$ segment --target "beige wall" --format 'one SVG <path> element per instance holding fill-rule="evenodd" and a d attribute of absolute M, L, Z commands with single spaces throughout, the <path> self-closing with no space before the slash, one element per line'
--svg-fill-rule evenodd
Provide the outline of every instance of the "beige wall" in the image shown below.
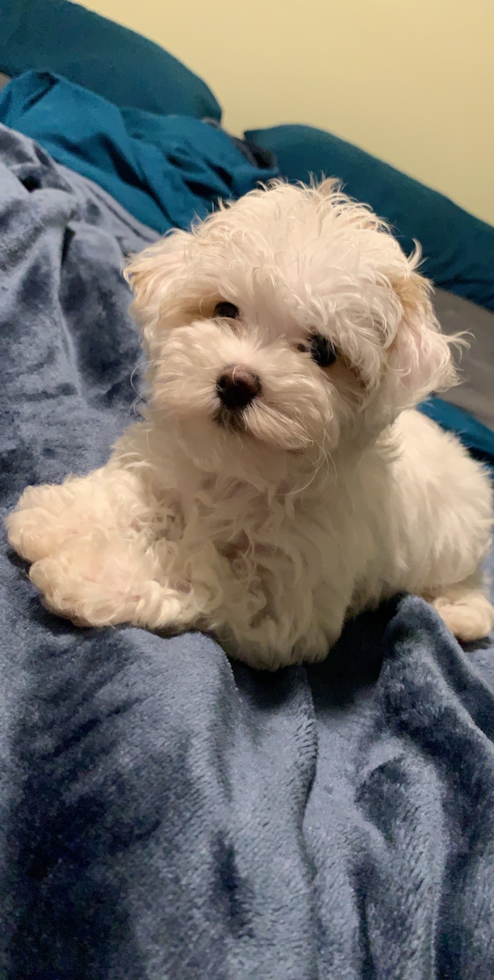
<path fill-rule="evenodd" d="M 305 122 L 320 126 L 366 149 L 452 197 L 463 206 L 494 224 L 494 0 L 133 0 L 86 0 L 85 5 L 159 42 L 209 83 L 225 110 L 224 123 L 233 132 L 285 122 Z"/>

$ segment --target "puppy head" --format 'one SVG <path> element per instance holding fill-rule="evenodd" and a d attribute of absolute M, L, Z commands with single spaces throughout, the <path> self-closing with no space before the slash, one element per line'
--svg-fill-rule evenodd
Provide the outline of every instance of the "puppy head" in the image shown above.
<path fill-rule="evenodd" d="M 315 461 L 334 451 L 342 440 L 370 441 L 404 409 L 414 406 L 429 393 L 449 387 L 456 380 L 449 349 L 450 340 L 441 334 L 429 300 L 430 285 L 417 274 L 418 254 L 407 259 L 386 226 L 365 206 L 348 199 L 333 180 L 314 188 L 276 183 L 266 190 L 257 190 L 212 215 L 190 233 L 176 231 L 132 259 L 125 273 L 134 291 L 133 313 L 140 323 L 149 360 L 150 399 L 152 407 L 174 420 L 186 446 L 197 456 L 199 446 L 217 460 L 232 458 L 238 451 L 277 454 L 295 453 Z"/>

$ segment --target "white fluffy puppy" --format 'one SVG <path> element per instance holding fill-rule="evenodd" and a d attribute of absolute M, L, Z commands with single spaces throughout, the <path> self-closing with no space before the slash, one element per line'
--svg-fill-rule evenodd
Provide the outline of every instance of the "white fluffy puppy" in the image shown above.
<path fill-rule="evenodd" d="M 429 393 L 456 383 L 448 339 L 442 335 L 429 302 L 430 285 L 416 273 L 418 257 L 407 258 L 385 225 L 367 208 L 347 198 L 333 181 L 312 188 L 274 184 L 221 209 L 190 233 L 176 231 L 132 260 L 126 273 L 135 293 L 134 312 L 141 325 L 149 366 L 149 395 L 142 422 L 132 425 L 117 443 L 107 465 L 82 478 L 69 477 L 62 486 L 28 487 L 8 521 L 10 543 L 32 565 L 30 575 L 50 609 L 78 624 L 102 625 L 128 622 L 162 632 L 193 627 L 213 631 L 229 653 L 257 667 L 277 668 L 281 665 L 324 658 L 348 617 L 403 589 L 427 598 L 458 637 L 470 641 L 489 633 L 494 614 L 483 587 L 480 565 L 489 548 L 492 508 L 489 478 L 458 442 L 412 408 Z"/>

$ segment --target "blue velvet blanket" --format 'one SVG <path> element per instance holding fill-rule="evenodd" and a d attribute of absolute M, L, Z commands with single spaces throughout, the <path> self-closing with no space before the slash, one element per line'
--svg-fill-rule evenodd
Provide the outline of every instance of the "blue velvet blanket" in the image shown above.
<path fill-rule="evenodd" d="M 494 969 L 494 644 L 462 651 L 432 610 L 419 599 L 403 596 L 351 622 L 325 664 L 264 674 L 230 662 L 212 640 L 196 633 L 167 640 L 136 629 L 80 630 L 44 611 L 22 565 L 2 538 L 0 577 L 0 978 L 7 980 L 434 980 L 493 980 Z M 130 379 L 139 357 L 138 337 L 126 313 L 129 297 L 119 272 L 124 253 L 143 247 L 154 236 L 95 185 L 52 162 L 32 141 L 0 126 L 0 502 L 3 515 L 26 484 L 61 479 L 70 471 L 83 473 L 106 460 L 111 443 L 129 421 L 136 393 Z"/>

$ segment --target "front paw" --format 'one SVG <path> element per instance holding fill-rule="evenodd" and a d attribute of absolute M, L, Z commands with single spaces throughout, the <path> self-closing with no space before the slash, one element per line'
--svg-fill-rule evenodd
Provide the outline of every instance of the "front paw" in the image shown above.
<path fill-rule="evenodd" d="M 6 517 L 6 525 L 9 542 L 16 552 L 29 562 L 36 562 L 55 552 L 66 539 L 78 532 L 74 521 L 68 523 L 64 516 L 67 503 L 67 494 L 63 487 L 47 485 L 36 487 L 28 487 L 21 496 L 15 511 Z"/>
<path fill-rule="evenodd" d="M 125 541 L 117 539 L 107 539 L 98 531 L 89 536 L 76 538 L 65 542 L 56 553 L 35 562 L 30 569 L 30 579 L 42 593 L 43 603 L 49 610 L 79 626 L 96 626 L 113 625 L 133 621 L 145 584 L 140 564 Z"/>

